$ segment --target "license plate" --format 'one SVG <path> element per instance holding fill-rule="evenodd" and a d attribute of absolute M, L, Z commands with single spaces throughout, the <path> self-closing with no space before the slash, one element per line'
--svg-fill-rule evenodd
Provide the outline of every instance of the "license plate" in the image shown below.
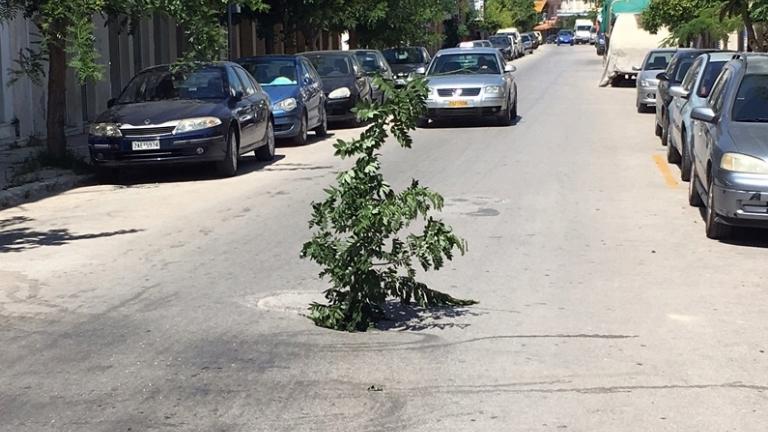
<path fill-rule="evenodd" d="M 160 149 L 160 140 L 153 140 L 149 141 L 132 141 L 132 150 L 136 151 L 147 150 L 155 150 Z"/>
<path fill-rule="evenodd" d="M 454 101 L 448 101 L 448 106 L 451 107 L 465 107 L 469 106 L 469 105 L 468 101 L 462 100 L 456 100 Z"/>

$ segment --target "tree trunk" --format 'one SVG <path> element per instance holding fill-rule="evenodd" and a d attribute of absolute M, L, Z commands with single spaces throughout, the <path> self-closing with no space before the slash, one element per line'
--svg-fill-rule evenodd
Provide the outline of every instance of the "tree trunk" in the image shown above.
<path fill-rule="evenodd" d="M 763 43 L 760 43 L 757 38 L 755 30 L 754 23 L 750 14 L 749 7 L 749 3 L 745 1 L 742 6 L 742 10 L 741 12 L 744 23 L 746 29 L 748 42 L 748 48 L 751 48 L 752 51 L 764 51 L 766 48 Z"/>
<path fill-rule="evenodd" d="M 49 62 L 47 98 L 47 115 L 46 120 L 47 138 L 46 143 L 48 153 L 55 158 L 61 158 L 65 155 L 66 149 L 65 121 L 66 109 L 66 73 L 67 69 L 65 45 L 65 39 L 56 36 L 65 34 L 66 24 L 60 21 L 56 21 L 50 24 L 49 36 L 50 38 L 47 44 Z"/>
<path fill-rule="evenodd" d="M 318 34 L 316 30 L 310 26 L 306 26 L 302 31 L 308 51 L 313 51 L 318 50 Z"/>

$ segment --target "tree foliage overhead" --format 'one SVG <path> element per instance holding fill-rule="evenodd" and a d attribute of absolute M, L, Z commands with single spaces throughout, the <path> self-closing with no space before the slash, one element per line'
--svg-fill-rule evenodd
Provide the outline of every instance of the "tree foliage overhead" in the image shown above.
<path fill-rule="evenodd" d="M 442 36 L 435 31 L 433 24 L 440 22 L 456 7 L 455 2 L 448 0 L 383 0 L 375 2 L 357 0 L 353 14 L 360 45 L 375 48 L 410 45 L 421 45 L 428 46 L 440 42 Z"/>
<path fill-rule="evenodd" d="M 410 186 L 398 193 L 385 181 L 381 172 L 380 153 L 391 134 L 403 148 L 411 148 L 412 140 L 409 134 L 418 118 L 424 113 L 427 90 L 423 80 L 414 80 L 403 90 L 396 90 L 386 81 L 376 78 L 376 84 L 385 92 L 387 99 L 383 104 L 375 103 L 358 107 L 358 117 L 372 123 L 358 138 L 350 141 L 338 140 L 335 155 L 343 159 L 356 158 L 352 168 L 337 175 L 337 184 L 326 189 L 326 199 L 312 204 L 313 211 L 310 226 L 314 231 L 312 238 L 303 247 L 301 255 L 323 266 L 320 276 L 329 279 L 332 287 L 324 292 L 329 304 L 311 304 L 310 317 L 317 325 L 340 330 L 363 331 L 384 317 L 384 306 L 388 298 L 395 298 L 404 303 L 415 302 L 421 306 L 452 305 L 469 305 L 475 302 L 455 298 L 431 289 L 416 279 L 415 261 L 424 270 L 439 269 L 458 252 L 464 254 L 466 243 L 453 233 L 450 227 L 431 214 L 443 206 L 443 197 L 413 180 Z M 421 231 L 410 226 L 416 220 L 422 226 Z"/>
<path fill-rule="evenodd" d="M 516 27 L 521 31 L 531 31 L 538 21 L 539 17 L 535 9 L 534 0 L 486 0 L 484 8 L 483 27 L 487 30 L 492 32 L 504 27 Z"/>

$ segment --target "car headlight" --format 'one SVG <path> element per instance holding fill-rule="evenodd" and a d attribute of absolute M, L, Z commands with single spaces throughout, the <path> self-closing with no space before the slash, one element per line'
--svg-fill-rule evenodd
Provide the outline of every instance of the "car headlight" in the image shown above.
<path fill-rule="evenodd" d="M 221 120 L 215 117 L 201 117 L 199 118 L 193 118 L 181 120 L 177 125 L 173 133 L 175 134 L 199 130 L 213 127 L 221 125 Z"/>
<path fill-rule="evenodd" d="M 296 99 L 292 98 L 286 98 L 274 104 L 275 109 L 287 112 L 293 111 L 297 107 L 297 103 Z"/>
<path fill-rule="evenodd" d="M 89 130 L 89 134 L 94 136 L 105 137 L 121 137 L 122 135 L 120 129 L 118 125 L 114 123 L 95 123 L 90 126 Z"/>
<path fill-rule="evenodd" d="M 648 80 L 642 79 L 640 81 L 640 86 L 643 87 L 650 87 L 650 82 Z"/>
<path fill-rule="evenodd" d="M 500 86 L 494 85 L 492 86 L 486 86 L 485 89 L 485 93 L 489 95 L 498 95 L 502 93 L 502 87 Z"/>
<path fill-rule="evenodd" d="M 351 96 L 351 92 L 349 88 L 345 87 L 335 89 L 328 94 L 329 99 L 340 99 L 347 98 Z"/>
<path fill-rule="evenodd" d="M 720 163 L 720 168 L 727 171 L 744 173 L 759 174 L 768 174 L 768 162 L 758 158 L 738 153 L 725 153 L 722 157 Z"/>

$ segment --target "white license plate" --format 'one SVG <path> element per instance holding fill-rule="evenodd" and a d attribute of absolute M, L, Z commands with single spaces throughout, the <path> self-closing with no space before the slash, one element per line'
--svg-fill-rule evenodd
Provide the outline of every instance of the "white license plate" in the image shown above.
<path fill-rule="evenodd" d="M 160 140 L 153 140 L 149 141 L 132 141 L 132 150 L 136 151 L 147 150 L 155 150 L 160 149 Z"/>

